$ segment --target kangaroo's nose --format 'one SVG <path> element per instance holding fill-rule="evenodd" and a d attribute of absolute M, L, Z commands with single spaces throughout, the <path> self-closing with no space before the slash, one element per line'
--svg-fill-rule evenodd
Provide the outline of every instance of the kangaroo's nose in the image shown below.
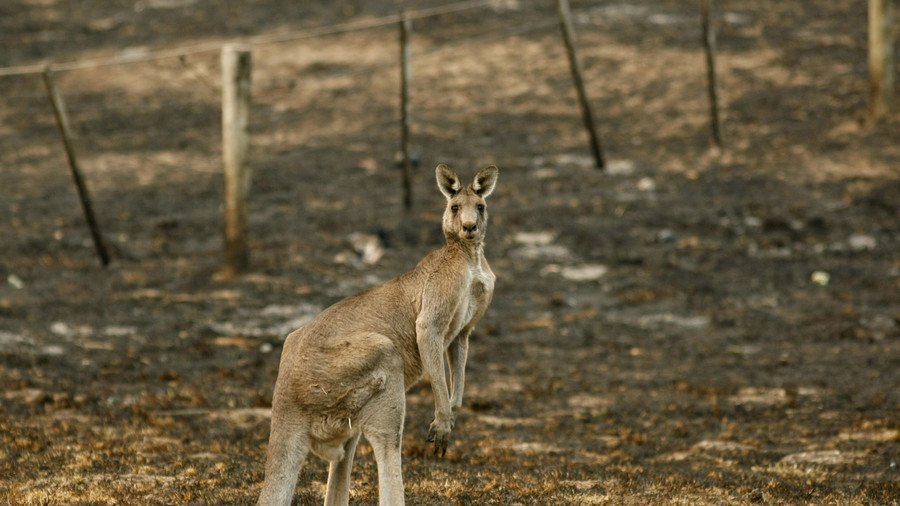
<path fill-rule="evenodd" d="M 464 230 L 465 231 L 469 233 L 474 233 L 475 232 L 477 228 L 477 224 L 475 223 L 463 223 L 462 226 Z"/>

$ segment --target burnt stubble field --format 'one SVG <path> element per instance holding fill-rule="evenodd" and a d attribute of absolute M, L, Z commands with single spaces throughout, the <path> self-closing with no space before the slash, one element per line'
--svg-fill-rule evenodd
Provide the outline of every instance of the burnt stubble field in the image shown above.
<path fill-rule="evenodd" d="M 497 164 L 502 172 L 491 202 L 486 254 L 498 277 L 493 305 L 472 338 L 464 407 L 445 460 L 432 458 L 425 438 L 434 407 L 427 382 L 409 392 L 403 452 L 407 502 L 414 504 L 897 504 L 900 494 L 900 245 L 898 223 L 900 149 L 897 112 L 875 125 L 867 124 L 866 15 L 864 2 L 717 2 L 725 149 L 710 149 L 699 19 L 694 2 L 573 2 L 586 79 L 610 162 L 606 173 L 593 168 L 551 2 L 507 1 L 488 7 L 413 22 L 413 145 L 418 157 L 412 213 L 403 214 L 396 162 L 399 128 L 396 26 L 254 46 L 251 126 L 250 271 L 231 280 L 220 278 L 222 194 L 218 52 L 57 73 L 77 137 L 76 145 L 114 263 L 103 270 L 94 255 L 39 74 L 0 79 L 0 504 L 246 504 L 254 501 L 262 479 L 272 391 L 283 337 L 328 304 L 404 272 L 438 244 L 443 198 L 434 186 L 433 166 L 445 161 L 467 179 L 482 165 Z M 410 3 L 375 2 L 10 0 L 0 4 L 0 66 L 94 58 L 218 42 L 390 15 Z M 350 502 L 377 504 L 377 477 L 370 449 L 361 444 Z M 311 457 L 301 475 L 294 503 L 317 504 L 324 493 L 327 465 Z"/>

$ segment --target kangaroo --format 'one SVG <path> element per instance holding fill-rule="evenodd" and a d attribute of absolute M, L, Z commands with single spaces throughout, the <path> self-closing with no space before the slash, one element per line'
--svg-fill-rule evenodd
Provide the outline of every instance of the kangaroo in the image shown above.
<path fill-rule="evenodd" d="M 449 436 L 462 402 L 469 335 L 491 302 L 495 278 L 483 254 L 487 215 L 485 200 L 495 188 L 499 170 L 492 165 L 479 171 L 470 185 L 463 187 L 458 175 L 445 164 L 436 166 L 437 185 L 447 201 L 441 224 L 447 244 L 424 257 L 414 269 L 386 283 L 343 300 L 324 310 L 306 325 L 286 336 L 273 396 L 271 429 L 264 480 L 258 505 L 290 505 L 300 470 L 310 451 L 329 462 L 325 505 L 348 505 L 351 468 L 358 441 L 363 434 L 371 445 L 377 465 L 380 506 L 404 504 L 404 492 L 401 464 L 401 444 L 405 413 L 405 392 L 425 374 L 430 378 L 435 404 L 434 420 L 430 423 L 428 439 L 433 445 L 435 455 L 444 456 L 449 443 Z"/>

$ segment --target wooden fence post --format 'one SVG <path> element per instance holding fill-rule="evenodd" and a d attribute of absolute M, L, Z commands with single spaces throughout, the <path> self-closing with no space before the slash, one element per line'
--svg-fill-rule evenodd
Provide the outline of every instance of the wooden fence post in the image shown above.
<path fill-rule="evenodd" d="M 64 103 L 55 85 L 49 64 L 43 71 L 43 80 L 49 99 L 54 111 L 56 121 L 59 129 L 71 172 L 96 251 L 104 268 L 111 262 L 93 212 L 90 196 L 76 157 L 72 140 L 73 136 L 70 127 Z"/>
<path fill-rule="evenodd" d="M 710 105 L 710 120 L 712 139 L 717 148 L 722 146 L 722 141 L 719 117 L 719 108 L 717 88 L 715 55 L 716 47 L 716 39 L 715 30 L 711 23 L 711 13 L 713 0 L 700 0 L 701 8 L 702 40 L 704 48 L 707 71 L 707 88 Z"/>
<path fill-rule="evenodd" d="M 584 124 L 590 139 L 591 149 L 597 168 L 603 170 L 605 163 L 600 140 L 595 127 L 592 110 L 586 92 L 582 76 L 581 64 L 577 54 L 574 32 L 568 0 L 557 0 L 561 29 L 567 52 L 573 79 L 581 106 Z"/>
<path fill-rule="evenodd" d="M 892 22 L 893 16 L 893 0 L 869 0 L 868 11 L 868 33 L 869 51 L 868 56 L 870 88 L 870 115 L 872 121 L 876 121 L 890 112 L 892 105 L 894 82 L 894 66 Z"/>
<path fill-rule="evenodd" d="M 409 211 L 412 206 L 412 164 L 410 158 L 409 143 L 410 135 L 409 84 L 411 77 L 410 54 L 410 43 L 411 21 L 403 11 L 399 24 L 401 71 L 400 81 L 401 85 L 400 93 L 401 107 L 401 142 L 403 189 L 403 202 L 405 211 Z"/>
<path fill-rule="evenodd" d="M 251 53 L 249 47 L 230 44 L 223 47 L 221 56 L 222 72 L 222 112 L 225 207 L 224 228 L 224 267 L 222 273 L 226 276 L 233 276 L 247 268 L 249 258 L 247 240 L 247 201 L 251 172 L 246 163 L 246 157 L 249 141 L 248 131 L 249 119 L 251 75 Z"/>

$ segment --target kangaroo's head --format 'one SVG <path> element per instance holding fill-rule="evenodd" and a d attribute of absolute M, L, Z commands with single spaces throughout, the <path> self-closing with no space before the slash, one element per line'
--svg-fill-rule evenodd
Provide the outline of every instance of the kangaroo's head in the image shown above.
<path fill-rule="evenodd" d="M 447 204 L 443 217 L 442 226 L 445 237 L 449 240 L 454 240 L 466 243 L 477 244 L 482 242 L 484 238 L 487 220 L 487 212 L 485 198 L 489 196 L 494 190 L 498 175 L 498 169 L 494 166 L 486 167 L 477 173 L 472 183 L 464 188 L 456 173 L 445 164 L 439 164 L 436 169 L 437 186 L 447 199 Z"/>

